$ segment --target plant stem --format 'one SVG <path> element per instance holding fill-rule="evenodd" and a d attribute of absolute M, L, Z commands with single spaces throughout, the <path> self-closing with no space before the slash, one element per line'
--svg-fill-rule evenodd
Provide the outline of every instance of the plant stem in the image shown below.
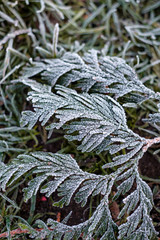
<path fill-rule="evenodd" d="M 143 148 L 143 152 L 146 152 L 150 146 L 151 147 L 153 144 L 160 143 L 160 137 L 156 137 L 158 138 L 150 139 L 146 139 L 146 144 Z"/>

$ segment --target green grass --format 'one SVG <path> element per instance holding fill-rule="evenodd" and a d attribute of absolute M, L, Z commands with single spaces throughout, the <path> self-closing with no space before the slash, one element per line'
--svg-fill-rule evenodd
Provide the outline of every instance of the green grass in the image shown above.
<path fill-rule="evenodd" d="M 109 0 L 101 0 L 75 1 L 47 0 L 35 1 L 27 0 L 11 1 L 1 0 L 0 7 L 0 161 L 7 163 L 12 161 L 18 154 L 22 152 L 26 153 L 31 151 L 40 150 L 47 147 L 51 142 L 55 144 L 60 141 L 62 132 L 57 132 L 57 139 L 51 138 L 45 145 L 46 137 L 46 133 L 41 130 L 37 125 L 32 131 L 25 128 L 21 129 L 19 123 L 21 115 L 21 111 L 30 107 L 26 101 L 26 96 L 28 89 L 21 84 L 16 84 L 14 80 L 18 79 L 21 75 L 22 68 L 26 66 L 32 65 L 35 60 L 39 61 L 44 58 L 55 58 L 67 51 L 78 52 L 82 54 L 89 49 L 94 48 L 100 51 L 102 55 L 117 56 L 124 58 L 130 66 L 134 68 L 142 82 L 156 91 L 160 91 L 160 18 L 159 14 L 160 10 L 160 2 L 157 0 L 151 1 L 119 0 L 115 1 Z M 18 198 L 18 191 L 21 191 L 20 185 L 24 183 L 24 179 L 12 188 L 8 188 L 4 198 L 4 193 L 0 193 L 0 224 L 1 232 L 9 231 L 16 228 L 20 219 L 12 218 L 12 215 L 20 215 L 20 210 L 15 203 Z M 78 159 L 78 163 L 83 166 L 85 158 L 91 159 L 94 158 L 97 160 L 85 165 L 85 170 L 93 173 L 95 172 L 104 173 L 101 167 L 106 161 L 110 161 L 110 156 L 105 153 L 98 156 L 91 154 L 79 154 L 76 149 L 76 143 L 68 143 L 65 139 L 60 143 L 61 153 L 72 153 Z M 154 113 L 157 110 L 155 102 L 147 101 L 136 110 L 127 108 L 128 124 L 130 128 L 137 131 L 143 125 L 140 122 L 141 116 L 146 117 L 150 112 Z M 33 216 L 35 204 L 34 199 L 31 200 L 29 222 L 33 222 Z M 59 25 L 59 35 L 56 33 Z M 142 111 L 142 116 L 136 113 Z M 23 196 L 21 199 L 21 205 L 23 201 Z"/>

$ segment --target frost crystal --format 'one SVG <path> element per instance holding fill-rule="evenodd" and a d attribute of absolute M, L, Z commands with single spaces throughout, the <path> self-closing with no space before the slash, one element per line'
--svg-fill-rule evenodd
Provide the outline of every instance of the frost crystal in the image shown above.
<path fill-rule="evenodd" d="M 45 238 L 61 240 L 64 239 L 68 240 L 77 239 L 83 234 L 83 239 L 89 240 L 93 239 L 108 240 L 117 239 L 117 231 L 118 233 L 118 239 L 129 240 L 152 239 L 156 239 L 156 233 L 149 215 L 153 204 L 152 193 L 149 187 L 141 178 L 138 171 L 138 164 L 144 153 L 152 144 L 160 141 L 160 139 L 156 138 L 152 140 L 143 138 L 128 128 L 125 113 L 123 107 L 114 99 L 129 94 L 131 99 L 130 103 L 139 103 L 149 98 L 154 98 L 159 99 L 159 94 L 157 94 L 143 85 L 132 68 L 127 65 L 124 60 L 116 57 L 99 57 L 96 51 L 92 50 L 85 54 L 83 58 L 75 53 L 65 53 L 61 59 L 56 59 L 46 60 L 42 63 L 36 63 L 32 70 L 24 69 L 24 79 L 18 80 L 33 88 L 28 94 L 28 100 L 32 101 L 34 111 L 26 111 L 22 112 L 21 123 L 22 127 L 27 126 L 30 130 L 39 120 L 43 126 L 50 122 L 51 124 L 46 127 L 50 132 L 54 129 L 63 128 L 66 133 L 65 137 L 70 141 L 75 140 L 79 142 L 78 150 L 85 152 L 97 152 L 108 151 L 112 155 L 112 161 L 104 165 L 103 168 L 112 168 L 111 174 L 102 176 L 88 173 L 81 170 L 75 160 L 69 155 L 57 154 L 41 152 L 37 152 L 29 154 L 20 155 L 9 165 L 1 164 L 0 179 L 1 189 L 5 190 L 6 186 L 10 186 L 23 175 L 29 176 L 33 176 L 24 190 L 24 195 L 26 201 L 36 195 L 38 190 L 48 197 L 57 190 L 61 199 L 53 205 L 61 207 L 70 203 L 72 196 L 77 203 L 80 203 L 83 207 L 90 196 L 101 195 L 101 200 L 91 218 L 80 224 L 73 226 L 68 226 L 67 221 L 69 214 L 62 223 L 49 218 L 47 224 L 40 220 L 36 221 L 43 231 L 31 230 L 31 236 L 35 239 Z M 109 208 L 109 196 L 113 186 L 118 181 L 119 183 L 114 199 L 116 199 L 121 195 L 125 195 L 123 202 L 124 204 L 119 214 L 119 219 L 123 218 L 126 213 L 127 219 L 119 226 L 114 223 Z M 43 80 L 51 85 L 39 83 L 32 79 L 27 79 L 40 73 Z M 149 116 L 148 122 L 160 122 L 160 117 L 158 112 Z M 64 87 L 71 85 L 75 88 L 80 88 L 83 93 L 79 93 L 75 90 Z M 52 88 L 57 82 L 62 85 L 56 85 L 53 93 Z M 134 191 L 130 192 L 132 187 L 134 183 Z M 111 93 L 111 97 L 105 94 Z"/>
<path fill-rule="evenodd" d="M 98 56 L 98 52 L 95 50 L 90 50 L 89 52 L 84 54 L 84 57 L 80 57 L 77 53 L 66 52 L 60 59 L 53 59 L 49 60 L 47 59 L 42 62 L 35 62 L 33 67 L 24 68 L 22 74 L 23 74 L 23 78 L 27 79 L 31 77 L 33 78 L 35 75 L 40 74 L 45 83 L 53 86 L 57 83 L 62 84 L 60 85 L 68 86 L 72 83 L 74 88 L 80 88 L 84 92 L 90 92 L 105 93 L 110 94 L 116 98 L 116 99 L 130 93 L 130 97 L 128 99 L 131 103 L 127 102 L 127 106 L 132 103 L 139 103 L 149 98 L 156 98 L 157 94 L 153 91 L 144 86 L 142 82 L 138 78 L 135 72 L 123 59 L 116 57 L 112 57 L 106 56 L 104 57 Z"/>

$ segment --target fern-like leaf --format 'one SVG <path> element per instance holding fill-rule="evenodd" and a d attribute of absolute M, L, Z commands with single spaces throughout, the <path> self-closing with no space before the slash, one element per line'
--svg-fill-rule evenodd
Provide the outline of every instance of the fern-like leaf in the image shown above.
<path fill-rule="evenodd" d="M 74 90 L 68 89 L 64 87 L 59 86 L 55 88 L 58 90 L 57 94 L 53 94 L 52 92 L 41 92 L 31 91 L 29 94 L 28 100 L 32 100 L 34 109 L 34 112 L 30 111 L 24 111 L 22 114 L 21 124 L 24 126 L 28 124 L 29 128 L 32 128 L 37 121 L 40 120 L 44 126 L 53 114 L 58 120 L 59 118 L 59 123 L 54 123 L 47 127 L 47 129 L 59 128 L 62 126 L 68 130 L 66 137 L 69 140 L 74 140 L 83 141 L 79 148 L 80 150 L 85 151 L 89 151 L 96 150 L 99 152 L 109 149 L 113 153 L 117 152 L 121 149 L 129 146 L 134 148 L 137 144 L 138 149 L 139 144 L 143 139 L 128 129 L 126 122 L 126 118 L 125 113 L 122 107 L 113 99 L 111 97 L 97 94 L 86 94 L 88 93 L 79 94 Z M 116 145 L 115 142 L 120 142 L 124 145 Z M 114 143 L 114 148 L 108 147 Z M 76 134 L 74 133 L 79 132 Z"/>
<path fill-rule="evenodd" d="M 132 239 L 133 236 L 137 240 L 139 235 L 152 239 L 156 233 L 153 226 L 149 221 L 149 214 L 153 205 L 151 192 L 148 186 L 140 179 L 138 172 L 138 163 L 146 150 L 147 139 L 141 137 L 130 130 L 127 126 L 125 114 L 123 108 L 112 98 L 108 96 L 97 94 L 86 94 L 88 93 L 79 94 L 75 91 L 61 86 L 57 86 L 57 94 L 53 94 L 51 91 L 47 93 L 41 93 L 33 91 L 29 93 L 29 99 L 32 100 L 35 112 L 40 113 L 39 118 L 35 118 L 35 122 L 39 119 L 44 124 L 48 121 L 52 112 L 59 122 L 55 122 L 50 125 L 48 129 L 58 128 L 62 127 L 67 130 L 66 138 L 69 140 L 76 140 L 81 141 L 81 145 L 78 148 L 83 151 L 95 151 L 99 152 L 107 150 L 112 154 L 115 154 L 125 148 L 126 153 L 113 157 L 112 162 L 105 164 L 102 168 L 111 168 L 116 167 L 116 169 L 110 176 L 114 181 L 122 180 L 122 182 L 118 188 L 115 198 L 122 194 L 126 194 L 132 187 L 135 182 L 137 185 L 137 189 L 124 200 L 124 206 L 120 213 L 119 218 L 123 217 L 125 213 L 129 214 L 127 221 L 119 227 L 119 239 Z M 75 199 L 79 202 L 82 202 L 81 197 L 84 193 L 88 198 L 88 191 L 93 192 L 93 194 L 101 193 L 94 189 L 94 181 L 90 180 L 86 181 L 83 186 L 76 195 Z M 62 196 L 67 189 L 69 193 L 71 189 L 67 186 L 75 179 L 70 178 L 69 181 L 65 181 L 60 188 Z M 24 111 L 22 118 L 22 124 L 30 123 L 33 120 L 28 111 L 26 116 Z M 46 99 L 49 99 L 49 108 L 47 110 Z M 97 186 L 101 189 L 101 182 L 97 182 Z M 143 230 L 147 225 L 148 231 Z M 83 198 L 84 203 L 87 201 Z"/>
<path fill-rule="evenodd" d="M 149 215 L 153 205 L 152 193 L 149 187 L 139 176 L 136 166 L 135 166 L 130 177 L 119 185 L 117 194 L 120 195 L 119 191 L 123 193 L 124 194 L 130 189 L 133 184 L 133 180 L 135 177 L 136 185 L 137 185 L 136 190 L 135 190 L 123 200 L 124 204 L 124 206 L 121 211 L 119 215 L 119 219 L 121 219 L 126 212 L 128 216 L 127 218 L 127 222 L 123 224 L 119 227 L 119 239 L 124 239 L 128 240 L 135 239 L 135 240 L 140 239 L 155 239 L 157 233 L 154 229 L 154 227 L 150 218 Z"/>
<path fill-rule="evenodd" d="M 147 88 L 138 78 L 135 72 L 123 59 L 116 57 L 112 57 L 106 56 L 104 57 L 98 56 L 98 52 L 95 50 L 90 50 L 87 54 L 86 52 L 82 58 L 77 53 L 73 53 L 67 52 L 59 59 L 52 59 L 50 60 L 46 59 L 43 63 L 35 62 L 33 67 L 28 67 L 24 69 L 22 73 L 24 79 L 28 79 L 29 77 L 33 77 L 37 74 L 41 74 L 41 79 L 47 84 L 53 86 L 57 83 L 62 85 L 67 86 L 71 83 L 76 83 L 75 87 L 80 88 L 84 92 L 89 92 L 107 93 L 111 93 L 116 99 L 130 93 L 131 95 L 129 99 L 132 102 L 139 103 L 149 98 L 156 98 L 157 96 L 155 92 Z"/>
<path fill-rule="evenodd" d="M 114 182 L 110 176 L 101 176 L 84 172 L 79 167 L 74 159 L 69 155 L 56 154 L 40 152 L 36 152 L 29 155 L 21 155 L 16 159 L 10 165 L 6 166 L 3 163 L 1 168 L 0 183 L 3 190 L 5 190 L 6 185 L 10 186 L 23 175 L 27 173 L 28 175 L 36 174 L 36 177 L 29 181 L 28 187 L 24 189 L 26 201 L 34 195 L 35 196 L 40 187 L 42 193 L 46 193 L 47 197 L 57 190 L 62 199 L 53 205 L 62 207 L 64 204 L 68 205 L 72 196 L 76 192 L 74 199 L 78 203 L 82 202 L 84 206 L 89 196 L 93 195 L 102 194 L 103 198 L 93 215 L 89 220 L 76 226 L 71 227 L 53 220 L 49 220 L 49 223 L 53 231 L 43 225 L 44 233 L 37 233 L 38 238 L 41 235 L 53 236 L 57 239 L 62 239 L 63 234 L 65 239 L 78 239 L 83 232 L 84 238 L 89 240 L 94 236 L 104 236 L 100 239 L 106 239 L 110 236 L 115 240 L 114 234 L 116 226 L 112 219 L 108 206 L 108 197 Z M 51 178 L 45 185 L 44 181 Z M 42 225 L 42 220 L 38 223 Z M 33 233 L 36 238 L 35 231 L 34 233 Z"/>
<path fill-rule="evenodd" d="M 74 159 L 69 155 L 56 154 L 40 152 L 36 152 L 29 155 L 19 155 L 17 159 L 15 159 L 13 163 L 7 167 L 4 165 L 0 180 L 2 190 L 4 190 L 7 184 L 11 185 L 15 181 L 28 172 L 30 175 L 34 173 L 38 175 L 30 181 L 27 188 L 24 189 L 26 201 L 36 194 L 43 182 L 50 176 L 54 178 L 54 180 L 49 181 L 41 188 L 41 192 L 46 194 L 47 198 L 54 192 L 58 189 L 59 193 L 59 196 L 63 196 L 59 203 L 55 203 L 55 205 L 60 205 L 61 207 L 65 204 L 68 205 L 75 191 L 79 188 L 78 192 L 75 194 L 75 198 L 76 202 L 86 204 L 87 200 L 90 195 L 95 195 L 100 194 L 105 195 L 107 190 L 109 177 L 107 176 L 99 176 L 94 174 L 90 174 L 81 170 Z"/>

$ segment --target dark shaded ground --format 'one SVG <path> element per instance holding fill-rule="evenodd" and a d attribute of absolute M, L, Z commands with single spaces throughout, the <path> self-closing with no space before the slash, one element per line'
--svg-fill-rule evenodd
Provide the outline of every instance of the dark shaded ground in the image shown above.
<path fill-rule="evenodd" d="M 159 179 L 159 183 L 157 183 L 153 181 L 147 181 L 148 185 L 151 187 L 153 194 L 154 202 L 155 206 L 152 210 L 151 212 L 151 216 L 155 224 L 155 228 L 159 234 L 160 237 L 160 162 L 158 162 L 154 156 L 147 152 L 140 161 L 139 163 L 139 167 L 140 173 L 144 176 L 146 176 L 153 179 Z"/>
<path fill-rule="evenodd" d="M 43 216 L 40 216 L 40 220 L 41 218 L 44 222 L 45 221 L 50 217 L 54 219 L 55 220 L 62 221 L 71 211 L 72 213 L 72 214 L 68 222 L 68 225 L 76 225 L 83 222 L 87 220 L 89 216 L 89 212 L 94 210 L 95 209 L 97 205 L 96 203 L 96 199 L 92 202 L 92 206 L 90 208 L 90 198 L 88 201 L 86 205 L 87 206 L 82 207 L 78 204 L 72 199 L 69 206 L 65 206 L 61 209 L 62 208 L 52 206 L 53 202 L 52 203 L 51 199 L 45 198 L 44 195 L 43 195 L 39 193 L 37 196 L 36 203 L 36 209 L 34 215 L 39 214 Z M 23 203 L 21 212 L 21 216 L 22 216 L 27 220 L 29 216 L 30 206 L 30 201 L 27 202 L 29 203 Z M 53 201 L 55 201 L 55 202 L 59 200 L 59 198 L 56 193 L 52 196 Z"/>
<path fill-rule="evenodd" d="M 151 178 L 156 179 L 160 178 L 160 162 L 157 161 L 155 157 L 151 154 L 147 152 L 147 154 L 146 152 L 141 160 L 140 158 L 139 167 L 140 173 L 144 176 L 150 177 Z"/>

